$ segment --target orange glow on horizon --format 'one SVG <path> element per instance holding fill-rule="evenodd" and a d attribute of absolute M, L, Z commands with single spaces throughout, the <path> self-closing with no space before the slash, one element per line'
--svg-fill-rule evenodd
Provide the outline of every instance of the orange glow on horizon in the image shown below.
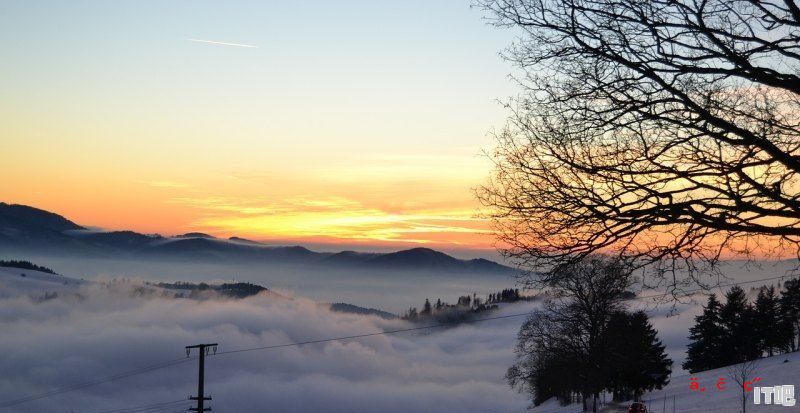
<path fill-rule="evenodd" d="M 448 28 L 407 6 L 406 21 L 391 30 L 381 23 L 368 31 L 356 28 L 366 20 L 349 14 L 334 34 L 325 24 L 298 30 L 288 10 L 281 14 L 268 5 L 249 4 L 238 18 L 219 19 L 217 6 L 209 7 L 203 19 L 196 4 L 170 8 L 159 15 L 147 7 L 121 7 L 103 3 L 91 7 L 99 11 L 67 19 L 23 5 L 9 9 L 9 24 L 4 27 L 17 40 L 5 43 L 8 59 L 4 59 L 4 99 L 0 99 L 0 144 L 6 156 L 0 164 L 0 201 L 28 205 L 58 213 L 84 226 L 170 235 L 200 230 L 221 237 L 236 236 L 258 240 L 410 246 L 417 245 L 487 248 L 492 242 L 487 223 L 474 217 L 479 206 L 471 190 L 487 178 L 490 163 L 478 155 L 494 142 L 487 132 L 505 120 L 507 112 L 496 100 L 516 89 L 505 77 L 508 69 L 496 53 L 508 38 L 486 27 L 469 8 L 456 4 L 436 4 L 442 16 L 457 22 Z M 238 39 L 235 45 L 208 44 L 185 39 Z M 108 30 L 111 15 L 120 16 L 126 30 Z M 470 48 L 452 48 L 456 27 Z M 415 45 L 409 49 L 408 25 L 415 26 Z M 33 14 L 47 19 L 31 21 Z M 206 33 L 210 26 L 221 33 Z"/>
<path fill-rule="evenodd" d="M 33 174 L 17 176 L 17 186 L 0 188 L 0 200 L 33 206 L 63 215 L 81 225 L 109 230 L 126 230 L 173 235 L 189 232 L 202 232 L 224 238 L 234 236 L 273 243 L 341 244 L 397 248 L 423 245 L 435 248 L 492 249 L 494 240 L 487 221 L 477 217 L 479 206 L 471 189 L 480 182 L 486 168 L 478 157 L 468 155 L 461 157 L 391 157 L 391 163 L 386 162 L 387 157 L 376 157 L 376 162 L 365 161 L 356 166 L 341 163 L 335 167 L 254 174 L 239 173 L 176 178 L 145 179 L 116 174 L 98 175 L 93 179 L 86 179 L 87 172 L 66 170 L 57 175 L 49 172 L 47 177 Z"/>

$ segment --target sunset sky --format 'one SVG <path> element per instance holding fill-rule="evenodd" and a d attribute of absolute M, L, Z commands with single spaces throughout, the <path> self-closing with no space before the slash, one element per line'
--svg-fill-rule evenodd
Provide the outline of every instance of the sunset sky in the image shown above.
<path fill-rule="evenodd" d="M 170 235 L 191 231 L 272 241 L 349 244 L 367 248 L 418 244 L 464 248 L 488 248 L 492 243 L 487 223 L 474 217 L 478 206 L 471 189 L 485 180 L 490 166 L 480 153 L 492 146 L 491 130 L 502 126 L 505 112 L 497 101 L 515 93 L 509 67 L 497 54 L 512 41 L 510 34 L 487 26 L 480 13 L 463 0 L 429 1 L 262 2 L 258 1 L 104 2 L 3 2 L 0 6 L 0 75 L 0 138 L 4 155 L 0 168 L 0 201 L 31 205 L 62 214 L 83 225 Z"/>

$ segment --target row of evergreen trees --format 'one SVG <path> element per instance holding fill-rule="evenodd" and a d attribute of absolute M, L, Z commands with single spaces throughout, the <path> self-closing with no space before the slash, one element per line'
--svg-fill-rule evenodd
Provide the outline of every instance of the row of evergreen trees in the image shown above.
<path fill-rule="evenodd" d="M 683 364 L 683 368 L 693 372 L 708 370 L 761 358 L 765 355 L 771 356 L 777 353 L 798 351 L 800 344 L 800 279 L 786 281 L 781 291 L 772 286 L 759 288 L 757 296 L 753 304 L 749 301 L 746 292 L 739 286 L 732 287 L 725 295 L 725 302 L 721 303 L 714 294 L 710 295 L 702 314 L 695 318 L 696 323 L 690 330 L 687 359 Z"/>
<path fill-rule="evenodd" d="M 523 299 L 520 293 L 519 289 L 503 289 L 502 291 L 488 294 L 484 300 L 476 295 L 478 294 L 460 296 L 455 304 L 450 304 L 439 299 L 433 305 L 427 297 L 422 308 L 411 307 L 401 318 L 411 321 L 423 321 L 432 318 L 454 321 L 461 316 L 496 309 L 498 303 L 509 303 L 518 301 Z"/>
<path fill-rule="evenodd" d="M 58 275 L 56 272 L 49 268 L 35 264 L 29 261 L 21 260 L 0 260 L 0 267 L 7 267 L 23 269 L 36 271 L 43 272 L 51 274 Z"/>

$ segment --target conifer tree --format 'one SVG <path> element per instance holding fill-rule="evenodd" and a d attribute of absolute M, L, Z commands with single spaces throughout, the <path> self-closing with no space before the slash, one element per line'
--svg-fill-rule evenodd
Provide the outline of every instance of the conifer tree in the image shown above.
<path fill-rule="evenodd" d="M 420 313 L 421 316 L 430 316 L 432 313 L 432 306 L 429 300 L 426 298 L 423 308 Z"/>
<path fill-rule="evenodd" d="M 724 337 L 724 330 L 721 325 L 720 314 L 720 309 L 721 305 L 715 294 L 711 294 L 708 299 L 706 306 L 704 306 L 703 313 L 695 318 L 695 324 L 690 330 L 690 344 L 688 345 L 687 358 L 681 367 L 692 372 L 703 371 L 719 367 L 723 365 L 721 361 L 721 354 Z"/>
<path fill-rule="evenodd" d="M 754 333 L 760 340 L 761 347 L 766 351 L 768 356 L 773 356 L 776 352 L 785 350 L 788 346 L 786 338 L 784 321 L 781 316 L 779 304 L 779 299 L 773 286 L 761 288 L 755 302 L 755 311 L 756 323 Z"/>
<path fill-rule="evenodd" d="M 760 339 L 753 333 L 757 328 L 756 313 L 748 302 L 745 291 L 740 286 L 733 286 L 726 295 L 726 302 L 720 307 L 720 319 L 724 332 L 724 338 L 720 352 L 723 365 L 730 365 L 759 358 L 762 353 Z"/>
<path fill-rule="evenodd" d="M 784 282 L 784 290 L 780 300 L 780 309 L 785 328 L 788 329 L 787 333 L 789 345 L 791 351 L 798 351 L 800 348 L 800 279 L 795 279 Z"/>
<path fill-rule="evenodd" d="M 635 400 L 639 400 L 643 392 L 661 388 L 669 383 L 669 376 L 671 372 L 672 360 L 667 357 L 665 347 L 658 338 L 656 331 L 650 323 L 646 314 L 642 310 L 629 315 L 630 325 L 629 333 L 631 337 L 629 359 L 626 384 L 633 392 Z"/>
<path fill-rule="evenodd" d="M 631 398 L 638 400 L 645 391 L 661 388 L 669 382 L 669 375 L 671 371 L 672 362 L 665 353 L 665 347 L 657 337 L 657 333 L 644 312 L 629 313 L 624 311 L 619 311 L 612 314 L 608 321 L 603 338 L 605 352 L 609 355 L 604 360 L 604 374 L 607 379 L 607 389 L 612 392 L 614 400 L 627 400 Z"/>

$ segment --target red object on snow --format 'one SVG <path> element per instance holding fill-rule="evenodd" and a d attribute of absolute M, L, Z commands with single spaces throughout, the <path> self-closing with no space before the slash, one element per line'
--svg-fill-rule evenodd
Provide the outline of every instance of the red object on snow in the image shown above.
<path fill-rule="evenodd" d="M 645 405 L 645 404 L 638 402 L 633 402 L 628 409 L 628 413 L 647 413 L 647 409 Z"/>

